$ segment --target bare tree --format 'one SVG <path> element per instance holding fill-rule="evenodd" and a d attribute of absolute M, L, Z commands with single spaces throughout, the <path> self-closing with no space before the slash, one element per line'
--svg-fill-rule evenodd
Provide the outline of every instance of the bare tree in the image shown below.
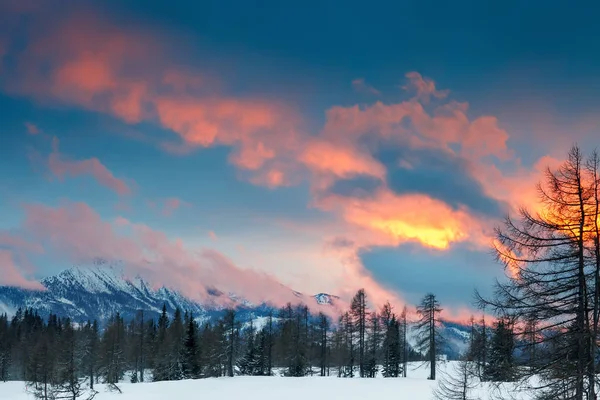
<path fill-rule="evenodd" d="M 475 367 L 472 363 L 466 360 L 462 360 L 456 364 L 456 368 L 452 368 L 452 364 L 448 365 L 448 369 L 454 369 L 454 371 L 447 371 L 442 372 L 437 386 L 434 391 L 434 398 L 437 400 L 478 400 L 478 398 L 472 393 L 477 386 L 477 382 L 474 377 L 475 373 L 471 370 Z"/>
<path fill-rule="evenodd" d="M 595 152 L 586 162 L 579 148 L 575 145 L 569 152 L 567 160 L 556 170 L 547 169 L 544 181 L 537 186 L 540 199 L 538 211 L 534 212 L 521 208 L 517 220 L 507 216 L 503 227 L 496 229 L 495 251 L 498 260 L 504 264 L 507 278 L 504 282 L 496 281 L 494 298 L 488 300 L 478 296 L 480 304 L 489 306 L 496 315 L 512 315 L 517 322 L 514 334 L 522 337 L 526 332 L 537 340 L 528 346 L 542 345 L 548 350 L 535 356 L 537 361 L 522 371 L 522 380 L 537 374 L 544 378 L 537 388 L 542 398 L 548 394 L 554 398 L 595 399 L 598 327 L 600 247 L 598 243 L 599 205 L 598 157 Z M 535 330 L 531 322 L 532 315 L 536 318 Z"/>

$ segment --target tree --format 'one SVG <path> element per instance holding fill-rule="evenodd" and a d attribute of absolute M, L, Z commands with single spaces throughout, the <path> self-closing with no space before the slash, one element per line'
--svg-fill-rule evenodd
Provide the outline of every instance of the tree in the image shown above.
<path fill-rule="evenodd" d="M 189 316 L 186 326 L 186 330 L 184 343 L 183 368 L 183 375 L 185 379 L 196 379 L 200 377 L 201 371 L 198 342 L 197 341 L 197 325 L 192 316 Z"/>
<path fill-rule="evenodd" d="M 123 319 L 118 312 L 115 316 L 110 319 L 103 333 L 100 345 L 101 347 L 100 351 L 102 374 L 105 382 L 110 385 L 116 385 L 123 377 L 126 368 L 125 351 L 125 332 Z"/>
<path fill-rule="evenodd" d="M 436 388 L 434 391 L 434 398 L 438 400 L 475 400 L 478 398 L 471 394 L 478 384 L 475 382 L 473 371 L 471 371 L 472 365 L 469 361 L 463 360 L 458 362 L 454 372 L 443 372 Z"/>
<path fill-rule="evenodd" d="M 235 347 L 235 329 L 236 331 L 235 316 L 236 314 L 234 309 L 226 309 L 224 318 L 225 328 L 227 340 L 227 376 L 232 377 L 234 376 L 233 365 L 234 365 Z"/>
<path fill-rule="evenodd" d="M 573 146 L 565 162 L 554 170 L 547 168 L 544 181 L 537 185 L 540 201 L 535 212 L 524 208 L 519 210 L 518 218 L 507 217 L 503 226 L 496 229 L 496 240 L 494 247 L 498 261 L 505 265 L 506 281 L 495 283 L 495 293 L 492 298 L 484 299 L 479 295 L 480 303 L 488 306 L 498 315 L 512 315 L 516 322 L 514 335 L 522 337 L 529 317 L 536 315 L 537 336 L 541 345 L 551 344 L 554 348 L 554 353 L 545 352 L 543 359 L 539 357 L 529 368 L 523 369 L 521 379 L 527 379 L 535 374 L 550 378 L 537 387 L 542 395 L 557 396 L 567 384 L 569 388 L 568 397 L 576 400 L 596 398 L 597 375 L 596 371 L 600 284 L 599 232 L 598 228 L 600 188 L 598 177 L 599 157 L 595 152 L 585 160 L 579 147 Z M 568 356 L 574 363 L 574 368 L 563 369 Z"/>
<path fill-rule="evenodd" d="M 267 336 L 268 366 L 268 375 L 270 376 L 272 375 L 273 359 L 273 310 L 270 308 L 268 312 L 268 320 L 267 324 L 268 330 Z"/>
<path fill-rule="evenodd" d="M 371 312 L 369 320 L 369 355 L 368 359 L 366 363 L 366 375 L 371 378 L 375 378 L 378 370 L 378 359 L 380 348 L 381 337 L 380 316 L 375 312 Z"/>
<path fill-rule="evenodd" d="M 155 343 L 155 351 L 156 353 L 154 361 L 153 378 L 154 381 L 161 381 L 169 379 L 169 347 L 168 338 L 169 320 L 166 307 L 166 304 L 163 304 L 162 311 L 157 323 L 157 335 Z"/>
<path fill-rule="evenodd" d="M 78 375 L 81 359 L 81 354 L 78 348 L 77 341 L 75 335 L 75 331 L 70 320 L 68 319 L 63 322 L 63 327 L 58 344 L 59 352 L 58 357 L 56 381 L 54 387 L 54 398 L 67 398 L 75 400 L 84 394 L 81 386 L 81 382 Z"/>
<path fill-rule="evenodd" d="M 382 308 L 380 312 L 380 316 L 384 331 L 383 336 L 383 362 L 382 371 L 384 377 L 398 377 L 400 373 L 400 365 L 402 360 L 400 338 L 401 340 L 400 324 L 395 313 L 393 312 L 392 307 L 388 301 Z"/>
<path fill-rule="evenodd" d="M 438 316 L 442 310 L 434 294 L 428 293 L 417 307 L 416 311 L 419 319 L 416 325 L 416 329 L 419 333 L 419 339 L 417 343 L 417 347 L 427 358 L 430 369 L 430 375 L 427 379 L 436 380 L 436 364 L 441 342 L 441 337 L 439 325 L 440 322 Z"/>
<path fill-rule="evenodd" d="M 9 377 L 8 373 L 10 361 L 11 345 L 10 341 L 11 341 L 10 335 L 8 318 L 7 314 L 2 314 L 0 317 L 0 381 L 6 382 Z"/>
<path fill-rule="evenodd" d="M 514 350 L 515 346 L 512 322 L 506 318 L 502 318 L 497 321 L 494 328 L 490 345 L 488 364 L 484 367 L 484 379 L 496 382 L 509 382 L 515 379 L 515 375 Z"/>
<path fill-rule="evenodd" d="M 400 316 L 399 328 L 401 339 L 399 342 L 401 349 L 400 349 L 402 360 L 402 374 L 405 379 L 407 377 L 408 361 L 409 351 L 409 347 L 407 339 L 408 331 L 407 312 L 407 308 L 405 305 Z"/>
<path fill-rule="evenodd" d="M 329 320 L 327 316 L 321 312 L 320 312 L 318 316 L 319 324 L 319 356 L 320 376 L 327 376 L 327 370 L 328 362 L 327 358 L 328 342 Z"/>
<path fill-rule="evenodd" d="M 343 376 L 352 378 L 354 377 L 355 361 L 355 346 L 354 348 L 355 340 L 355 326 L 353 322 L 352 318 L 349 312 L 345 312 L 342 316 L 340 321 L 343 328 L 344 336 L 344 344 L 343 344 L 345 355 L 345 362 Z"/>
<path fill-rule="evenodd" d="M 365 377 L 365 343 L 367 320 L 367 314 L 366 295 L 364 289 L 360 289 L 356 294 L 352 300 L 350 313 L 353 319 L 353 323 L 358 337 L 358 360 L 360 377 Z"/>

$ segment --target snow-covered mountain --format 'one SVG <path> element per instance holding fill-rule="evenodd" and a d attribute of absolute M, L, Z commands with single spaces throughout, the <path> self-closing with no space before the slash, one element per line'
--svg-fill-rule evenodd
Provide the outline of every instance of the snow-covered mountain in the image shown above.
<path fill-rule="evenodd" d="M 92 265 L 72 268 L 63 271 L 57 275 L 48 277 L 40 281 L 46 290 L 33 290 L 4 286 L 0 286 L 0 313 L 14 314 L 18 308 L 33 308 L 43 316 L 53 313 L 59 316 L 68 316 L 77 323 L 95 319 L 102 323 L 118 312 L 126 319 L 134 318 L 139 310 L 143 310 L 147 318 L 158 318 L 164 303 L 170 315 L 178 308 L 184 311 L 189 311 L 200 322 L 216 319 L 222 316 L 224 307 L 232 306 L 237 309 L 239 319 L 248 323 L 252 320 L 255 327 L 259 327 L 265 323 L 270 307 L 265 303 L 257 305 L 233 293 L 225 293 L 209 285 L 204 286 L 209 297 L 202 302 L 191 300 L 172 288 L 161 287 L 155 290 L 151 284 L 140 277 L 128 278 L 124 276 L 122 266 L 118 263 L 111 263 L 97 258 Z M 455 358 L 467 348 L 470 328 L 446 321 L 443 325 L 443 335 L 445 339 L 444 352 L 451 358 Z M 320 293 L 313 296 L 306 296 L 300 292 L 292 291 L 300 302 L 317 308 L 332 307 L 335 314 L 338 310 L 339 297 L 325 293 Z M 410 329 L 408 338 L 411 346 L 417 342 L 417 333 Z"/>
<path fill-rule="evenodd" d="M 205 287 L 208 299 L 201 303 L 187 298 L 177 291 L 163 286 L 156 290 L 141 277 L 137 276 L 131 279 L 124 276 L 122 266 L 118 263 L 110 263 L 102 259 L 96 259 L 91 266 L 74 267 L 63 271 L 57 275 L 48 277 L 40 281 L 46 290 L 31 290 L 0 285 L 0 313 L 13 314 L 19 308 L 33 308 L 43 315 L 53 313 L 62 316 L 67 316 L 78 322 L 96 319 L 100 322 L 105 321 L 118 311 L 126 319 L 134 317 L 139 310 L 144 310 L 148 317 L 157 317 L 165 304 L 170 315 L 176 308 L 191 312 L 198 321 L 205 321 L 221 315 L 224 308 L 228 306 L 236 307 L 241 319 L 253 319 L 266 315 L 268 311 L 268 304 L 255 305 L 244 298 L 233 293 L 227 294 L 210 286 Z M 335 306 L 336 296 L 323 293 L 313 296 L 307 296 L 294 291 L 299 303 L 318 306 Z"/>

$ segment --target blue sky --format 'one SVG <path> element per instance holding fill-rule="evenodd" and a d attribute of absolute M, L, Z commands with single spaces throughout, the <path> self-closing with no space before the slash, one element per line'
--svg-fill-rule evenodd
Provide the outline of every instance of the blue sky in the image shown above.
<path fill-rule="evenodd" d="M 485 292 L 504 272 L 489 253 L 494 226 L 520 205 L 535 207 L 534 187 L 542 167 L 560 162 L 574 141 L 587 150 L 598 144 L 600 69 L 598 6 L 590 1 L 567 6 L 562 1 L 501 2 L 347 2 L 319 1 L 292 5 L 278 1 L 224 2 L 105 1 L 45 2 L 0 3 L 0 267 L 5 270 L 0 283 L 36 287 L 36 279 L 97 256 L 123 258 L 131 273 L 147 274 L 158 284 L 174 285 L 191 296 L 202 296 L 193 281 L 227 286 L 253 299 L 265 295 L 265 288 L 281 282 L 303 292 L 329 292 L 346 297 L 365 286 L 373 301 L 415 302 L 428 291 L 434 291 L 450 311 L 469 307 L 475 287 Z"/>

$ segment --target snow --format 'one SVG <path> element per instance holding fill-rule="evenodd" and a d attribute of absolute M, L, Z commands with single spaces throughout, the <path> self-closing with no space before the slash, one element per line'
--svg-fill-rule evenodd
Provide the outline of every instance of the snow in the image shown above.
<path fill-rule="evenodd" d="M 208 379 L 134 384 L 128 383 L 119 384 L 122 394 L 107 391 L 105 385 L 95 385 L 99 392 L 94 400 L 138 400 L 189 399 L 201 395 L 202 398 L 216 398 L 233 399 L 242 397 L 246 400 L 278 400 L 283 398 L 287 400 L 305 400 L 309 398 L 320 398 L 331 399 L 342 398 L 347 400 L 371 398 L 375 392 L 379 398 L 404 398 L 412 400 L 430 400 L 437 382 L 426 379 L 428 371 L 424 366 L 411 365 L 408 378 L 351 379 L 332 377 L 316 377 L 295 378 L 273 377 L 251 377 L 243 376 L 232 378 L 214 378 Z M 25 392 L 25 385 L 21 382 L 0 383 L 0 400 L 28 400 L 34 398 Z M 488 386 L 481 386 L 473 396 L 482 400 L 491 400 L 488 394 L 489 390 Z M 439 371 L 454 371 L 456 362 L 448 362 L 439 366 Z M 518 395 L 514 399 L 525 400 L 531 398 L 524 394 Z"/>

